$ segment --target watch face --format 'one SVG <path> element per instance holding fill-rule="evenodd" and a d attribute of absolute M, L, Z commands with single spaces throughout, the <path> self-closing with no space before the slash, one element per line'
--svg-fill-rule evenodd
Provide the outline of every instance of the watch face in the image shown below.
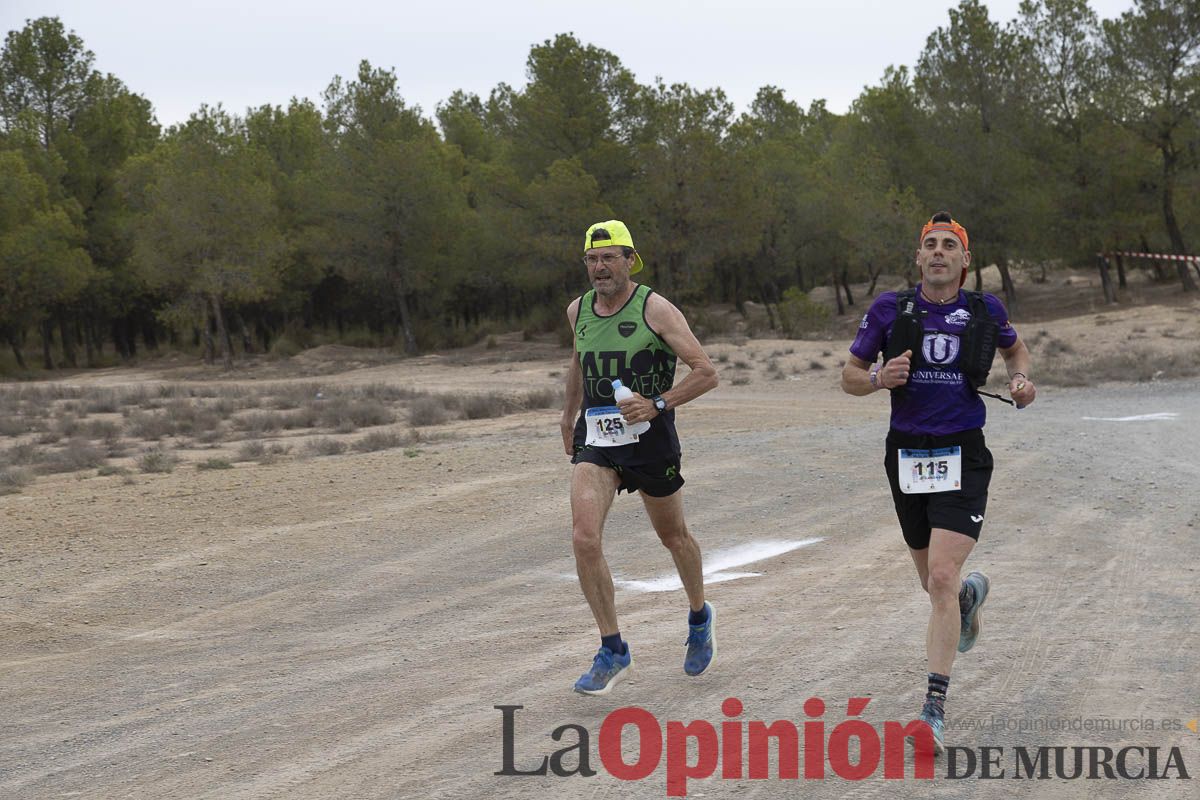
<path fill-rule="evenodd" d="M 661 412 L 666 410 L 666 401 L 660 397 L 655 399 L 654 403 L 657 410 Z"/>

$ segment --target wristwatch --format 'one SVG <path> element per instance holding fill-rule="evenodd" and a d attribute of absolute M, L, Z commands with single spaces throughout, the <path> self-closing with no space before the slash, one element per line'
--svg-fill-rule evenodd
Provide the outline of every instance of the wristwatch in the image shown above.
<path fill-rule="evenodd" d="M 869 378 L 871 386 L 877 388 L 881 386 L 878 376 L 881 369 L 881 367 L 874 367 L 869 372 Z"/>
<path fill-rule="evenodd" d="M 664 413 L 667 409 L 667 402 L 661 395 L 657 395 L 652 398 L 653 403 L 659 414 Z"/>

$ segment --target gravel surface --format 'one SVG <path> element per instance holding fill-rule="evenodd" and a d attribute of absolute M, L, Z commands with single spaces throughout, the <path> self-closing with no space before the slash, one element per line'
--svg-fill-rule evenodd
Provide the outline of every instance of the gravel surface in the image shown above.
<path fill-rule="evenodd" d="M 566 461 L 551 410 L 462 425 L 469 436 L 428 446 L 416 458 L 394 451 L 138 478 L 46 479 L 0 503 L 0 798 L 646 798 L 666 796 L 665 769 L 631 783 L 607 775 L 596 750 L 601 721 L 615 708 L 640 705 L 662 719 L 723 721 L 722 700 L 739 697 L 747 720 L 806 722 L 805 699 L 823 697 L 827 733 L 844 720 L 849 697 L 868 697 L 867 722 L 912 719 L 924 694 L 924 633 L 928 609 L 892 514 L 882 468 L 886 402 L 841 394 L 833 360 L 827 369 L 720 389 L 679 412 L 689 524 L 709 556 L 766 541 L 821 538 L 821 542 L 738 568 L 758 575 L 711 585 L 709 595 L 719 610 L 719 656 L 709 673 L 693 680 L 682 673 L 685 601 L 682 592 L 617 592 L 621 626 L 637 657 L 635 675 L 607 698 L 584 698 L 569 691 L 597 646 L 590 615 L 572 575 Z M 948 745 L 1002 747 L 1010 779 L 1014 746 L 1103 746 L 1179 747 L 1189 774 L 1200 772 L 1200 736 L 1188 730 L 1028 731 L 1018 726 L 1062 719 L 1187 721 L 1200 716 L 1198 654 L 1200 382 L 1190 380 L 1066 389 L 1044 388 L 1035 406 L 1021 411 L 989 402 L 988 442 L 997 464 L 983 537 L 968 563 L 993 579 L 982 639 L 955 667 L 950 691 Z M 711 778 L 688 783 L 689 797 L 726 797 L 1195 797 L 1191 780 L 947 780 L 940 764 L 936 781 L 846 780 L 763 780 Z M 617 577 L 648 580 L 673 570 L 635 498 L 621 496 L 607 522 L 606 549 Z M 549 732 L 570 722 L 588 729 L 593 777 L 502 777 L 501 704 L 523 705 L 516 722 L 516 765 L 526 770 L 559 747 Z M 551 362 L 511 366 L 504 380 L 545 378 Z M 370 380 L 413 378 L 401 367 L 372 367 Z M 432 366 L 482 381 L 494 368 Z M 1177 415 L 1145 421 L 1086 420 L 1147 414 Z"/>

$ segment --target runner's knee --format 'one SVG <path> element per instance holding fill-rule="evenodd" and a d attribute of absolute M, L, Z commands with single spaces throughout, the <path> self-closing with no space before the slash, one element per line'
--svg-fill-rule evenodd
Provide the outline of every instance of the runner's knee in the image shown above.
<path fill-rule="evenodd" d="M 579 557 L 592 557 L 599 556 L 602 552 L 600 530 L 578 525 L 573 528 L 573 547 L 575 554 Z"/>
<path fill-rule="evenodd" d="M 929 570 L 925 587 L 931 598 L 943 597 L 947 595 L 957 597 L 960 583 L 959 570 L 951 563 L 944 564 L 931 564 Z"/>
<path fill-rule="evenodd" d="M 656 531 L 663 546 L 670 550 L 674 551 L 686 547 L 689 538 L 689 534 L 686 525 L 680 524 L 669 529 L 660 531 Z"/>

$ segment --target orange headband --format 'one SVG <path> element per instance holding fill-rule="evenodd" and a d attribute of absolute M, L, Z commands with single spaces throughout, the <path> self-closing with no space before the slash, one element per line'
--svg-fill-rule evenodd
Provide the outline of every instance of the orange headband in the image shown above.
<path fill-rule="evenodd" d="M 948 223 L 944 222 L 934 222 L 932 219 L 923 226 L 918 242 L 922 242 L 927 234 L 932 231 L 940 231 L 949 232 L 953 234 L 959 239 L 963 246 L 964 250 L 969 250 L 969 238 L 966 230 L 960 224 L 953 220 Z"/>

